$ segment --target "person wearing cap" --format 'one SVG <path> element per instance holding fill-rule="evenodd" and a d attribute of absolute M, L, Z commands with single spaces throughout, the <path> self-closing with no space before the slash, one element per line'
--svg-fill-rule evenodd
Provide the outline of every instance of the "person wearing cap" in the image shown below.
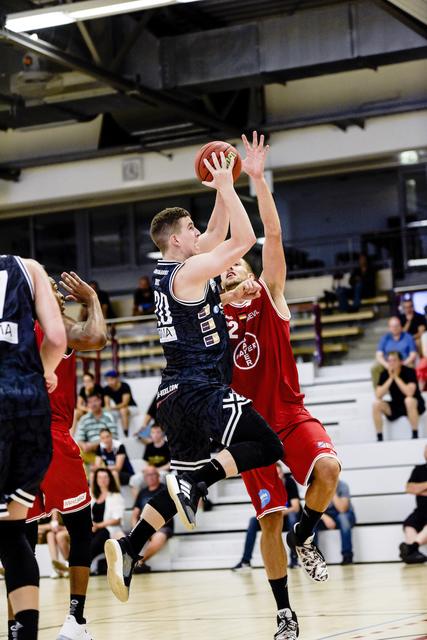
<path fill-rule="evenodd" d="M 106 383 L 107 383 L 103 390 L 105 406 L 109 411 L 119 412 L 125 437 L 128 437 L 130 414 L 130 407 L 136 407 L 136 403 L 133 398 L 130 386 L 121 380 L 117 371 L 112 369 L 105 374 Z"/>

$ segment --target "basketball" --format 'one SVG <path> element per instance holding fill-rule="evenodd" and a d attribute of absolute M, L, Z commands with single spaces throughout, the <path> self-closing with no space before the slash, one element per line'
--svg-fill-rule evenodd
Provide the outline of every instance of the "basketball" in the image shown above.
<path fill-rule="evenodd" d="M 229 163 L 234 155 L 235 159 L 235 163 L 233 169 L 233 178 L 234 182 L 239 178 L 242 168 L 242 160 L 240 155 L 236 148 L 228 143 L 223 141 L 214 141 L 206 144 L 198 151 L 195 160 L 195 171 L 197 178 L 201 181 L 212 181 L 212 175 L 206 166 L 203 159 L 207 159 L 212 165 L 212 153 L 216 153 L 219 159 L 220 152 L 223 152 Z"/>

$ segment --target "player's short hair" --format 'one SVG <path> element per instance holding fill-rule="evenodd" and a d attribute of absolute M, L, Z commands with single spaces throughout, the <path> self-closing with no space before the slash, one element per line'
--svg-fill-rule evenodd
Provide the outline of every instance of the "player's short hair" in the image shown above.
<path fill-rule="evenodd" d="M 249 273 L 254 273 L 254 271 L 251 264 L 250 263 L 246 258 L 241 258 L 242 261 L 244 266 Z"/>
<path fill-rule="evenodd" d="M 180 207 L 171 207 L 163 210 L 156 214 L 152 220 L 150 228 L 150 236 L 154 243 L 162 253 L 166 250 L 169 238 L 172 234 L 176 232 L 178 223 L 181 218 L 190 217 L 190 214 L 187 210 Z"/>

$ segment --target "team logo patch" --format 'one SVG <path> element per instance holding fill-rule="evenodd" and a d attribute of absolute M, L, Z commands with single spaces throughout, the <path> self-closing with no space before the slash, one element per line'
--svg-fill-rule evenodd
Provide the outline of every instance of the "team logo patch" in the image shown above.
<path fill-rule="evenodd" d="M 255 335 L 251 333 L 246 333 L 244 338 L 237 346 L 234 352 L 233 358 L 235 366 L 242 370 L 250 369 L 256 366 L 258 362 L 260 354 L 260 349 L 259 344 Z"/>
<path fill-rule="evenodd" d="M 265 508 L 270 502 L 271 500 L 271 496 L 268 490 L 266 489 L 261 489 L 258 493 L 260 500 L 261 504 L 261 508 Z"/>
<path fill-rule="evenodd" d="M 317 448 L 322 449 L 329 449 L 331 448 L 331 444 L 327 442 L 322 441 L 318 441 L 317 444 Z"/>

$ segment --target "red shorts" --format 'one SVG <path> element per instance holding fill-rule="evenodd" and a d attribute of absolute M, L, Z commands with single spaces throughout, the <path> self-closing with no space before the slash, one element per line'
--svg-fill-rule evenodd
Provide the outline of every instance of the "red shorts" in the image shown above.
<path fill-rule="evenodd" d="M 51 463 L 43 480 L 33 506 L 28 512 L 27 523 L 50 515 L 55 509 L 62 513 L 71 513 L 82 509 L 91 503 L 91 499 L 88 484 L 79 448 L 68 431 L 52 428 L 53 454 Z"/>
<path fill-rule="evenodd" d="M 301 422 L 301 411 L 298 416 L 298 422 L 293 428 L 291 424 L 278 434 L 284 446 L 284 454 L 283 461 L 290 470 L 296 482 L 302 485 L 306 485 L 312 473 L 315 464 L 321 457 L 331 457 L 338 459 L 331 440 L 322 424 L 310 415 L 308 411 L 304 410 L 307 417 Z M 286 509 L 287 503 L 287 496 L 284 485 L 277 472 L 276 465 L 257 469 L 242 473 L 242 477 L 257 514 L 258 519 L 269 513 Z"/>

